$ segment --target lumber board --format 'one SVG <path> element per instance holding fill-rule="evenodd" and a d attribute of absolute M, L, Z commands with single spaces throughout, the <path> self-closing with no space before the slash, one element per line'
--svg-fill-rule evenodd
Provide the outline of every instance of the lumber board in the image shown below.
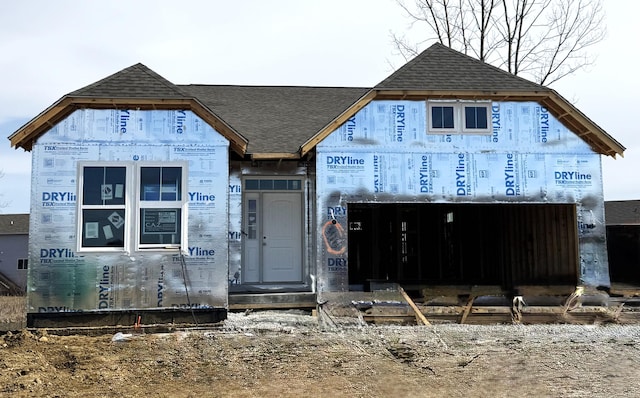
<path fill-rule="evenodd" d="M 460 324 L 464 324 L 471 311 L 472 306 L 474 301 L 476 297 L 472 295 L 473 296 L 470 296 L 466 305 L 464 311 L 460 320 Z"/>
<path fill-rule="evenodd" d="M 403 297 L 415 312 L 417 318 L 425 325 L 429 326 L 431 324 L 430 323 L 413 301 L 404 290 L 401 286 L 398 285 L 398 289 L 400 293 L 401 293 Z"/>
<path fill-rule="evenodd" d="M 258 310 L 263 309 L 305 309 L 314 308 L 318 305 L 313 302 L 301 302 L 295 303 L 284 302 L 280 303 L 238 303 L 229 305 L 229 310 L 239 310 L 254 309 Z"/>

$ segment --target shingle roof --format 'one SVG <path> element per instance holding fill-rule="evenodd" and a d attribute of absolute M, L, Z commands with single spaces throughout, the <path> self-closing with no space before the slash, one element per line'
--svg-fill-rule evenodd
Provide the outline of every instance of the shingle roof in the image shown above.
<path fill-rule="evenodd" d="M 428 48 L 374 87 L 380 90 L 424 90 L 503 91 L 550 91 L 550 89 L 514 75 L 488 64 L 453 50 L 441 44 L 437 43 Z"/>
<path fill-rule="evenodd" d="M 408 99 L 423 100 L 429 98 L 476 98 L 506 100 L 538 101 L 568 127 L 577 133 L 599 153 L 612 156 L 623 153 L 624 147 L 553 90 L 518 77 L 436 43 L 373 88 L 257 86 L 202 85 L 175 85 L 142 64 L 136 64 L 63 97 L 10 136 L 11 145 L 29 150 L 38 137 L 79 107 L 93 108 L 190 109 L 230 140 L 232 150 L 244 157 L 282 159 L 303 156 L 349 117 L 373 99 Z"/>
<path fill-rule="evenodd" d="M 296 153 L 302 144 L 367 92 L 367 88 L 266 86 L 194 85 L 180 86 L 184 92 L 197 98 L 249 141 L 247 153 Z"/>
<path fill-rule="evenodd" d="M 623 201 L 605 201 L 605 219 L 606 225 L 640 225 L 640 200 L 627 200 Z"/>
<path fill-rule="evenodd" d="M 69 93 L 68 96 L 75 97 L 118 98 L 188 98 L 178 87 L 141 63 L 138 63 L 113 74 L 105 78 L 73 92 Z"/>
<path fill-rule="evenodd" d="M 28 234 L 29 230 L 29 214 L 0 214 L 0 235 L 13 235 Z"/>

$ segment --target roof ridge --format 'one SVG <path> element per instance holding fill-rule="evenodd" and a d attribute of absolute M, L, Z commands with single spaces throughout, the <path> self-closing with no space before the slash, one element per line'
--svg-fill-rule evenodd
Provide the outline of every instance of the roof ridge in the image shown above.
<path fill-rule="evenodd" d="M 406 70 L 410 69 L 415 64 L 419 62 L 422 58 L 427 56 L 427 54 L 431 53 L 435 47 L 442 44 L 438 43 L 435 43 L 424 50 L 408 61 L 404 63 L 401 67 L 374 86 L 376 88 L 384 83 L 393 81 Z"/>
<path fill-rule="evenodd" d="M 110 82 L 123 77 L 132 73 L 140 73 L 149 77 L 158 84 L 176 93 L 177 95 L 185 97 L 191 97 L 186 94 L 175 84 L 160 75 L 142 63 L 138 62 L 93 83 L 67 94 L 67 96 L 95 96 L 95 94 L 91 94 L 92 90 L 101 88 Z"/>
<path fill-rule="evenodd" d="M 503 79 L 508 79 L 513 83 L 504 87 L 516 84 L 521 86 L 517 90 L 526 90 L 547 91 L 552 89 L 513 74 L 493 65 L 468 55 L 455 50 L 441 43 L 438 42 L 433 44 L 405 64 L 389 76 L 376 85 L 373 89 L 397 89 L 406 84 L 405 80 L 410 80 L 414 73 L 420 74 L 420 72 L 414 72 L 414 69 L 421 66 L 424 68 L 444 67 L 442 59 L 434 59 L 444 55 L 450 59 L 444 60 L 450 63 L 451 69 L 446 71 L 449 76 L 453 76 L 456 71 L 456 63 L 463 62 L 470 62 L 478 67 L 475 71 L 490 71 L 498 74 Z M 475 76 L 476 80 L 472 80 L 471 71 L 458 69 L 457 72 L 470 80 L 460 79 L 460 83 L 473 83 L 471 84 L 485 83 L 490 84 L 489 78 L 484 82 L 479 76 Z M 429 86 L 440 83 L 438 75 L 430 78 L 422 76 L 425 85 Z M 448 89 L 453 89 L 461 84 L 452 83 Z M 494 90 L 501 90 L 505 88 L 497 86 L 492 88 Z"/>
<path fill-rule="evenodd" d="M 173 83 L 148 67 L 142 63 L 138 63 L 132 66 L 142 67 L 141 72 L 145 73 L 154 78 L 167 87 L 173 89 L 179 93 L 184 96 L 188 96 L 180 89 L 179 85 Z"/>

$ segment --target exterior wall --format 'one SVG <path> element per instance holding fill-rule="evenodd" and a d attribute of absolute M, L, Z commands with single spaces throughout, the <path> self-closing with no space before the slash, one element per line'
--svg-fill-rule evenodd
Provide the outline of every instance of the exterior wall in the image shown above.
<path fill-rule="evenodd" d="M 190 111 L 85 110 L 76 111 L 39 138 L 33 149 L 30 238 L 29 251 L 28 309 L 29 313 L 70 311 L 117 310 L 184 307 L 190 305 L 195 308 L 227 307 L 227 257 L 228 213 L 227 189 L 228 175 L 228 141 Z M 178 251 L 78 252 L 76 246 L 77 224 L 77 178 L 79 161 L 128 162 L 146 161 L 163 162 L 177 161 L 188 162 L 188 247 L 183 247 L 184 263 Z M 128 205 L 126 212 L 135 211 L 135 207 Z M 135 235 L 135 228 L 125 233 Z M 186 282 L 182 270 L 186 268 Z M 188 300 L 184 285 L 188 286 Z"/>
<path fill-rule="evenodd" d="M 27 280 L 27 269 L 18 269 L 18 259 L 28 259 L 28 235 L 24 234 L 15 235 L 0 235 L 0 272 L 14 283 L 19 286 L 24 290 L 26 290 Z"/>
<path fill-rule="evenodd" d="M 348 291 L 348 225 L 347 202 L 410 203 L 576 203 L 581 267 L 579 274 L 582 283 L 595 286 L 609 286 L 609 281 L 605 234 L 601 163 L 600 156 L 536 102 L 493 102 L 491 112 L 492 134 L 427 134 L 427 101 L 373 101 L 321 142 L 316 149 L 318 204 L 316 230 L 322 232 L 317 241 L 318 292 Z"/>
<path fill-rule="evenodd" d="M 315 238 L 309 226 L 314 214 L 313 208 L 315 201 L 313 186 L 313 164 L 307 164 L 306 162 L 290 161 L 277 162 L 263 161 L 256 163 L 235 161 L 230 163 L 229 180 L 229 271 L 228 279 L 230 283 L 238 284 L 242 283 L 243 267 L 243 252 L 244 248 L 242 242 L 244 228 L 243 223 L 243 177 L 250 177 L 256 178 L 263 177 L 298 177 L 303 179 L 303 207 L 305 224 L 303 228 L 304 233 L 303 244 L 303 280 L 309 280 L 309 275 L 315 274 L 315 264 L 313 260 Z"/>

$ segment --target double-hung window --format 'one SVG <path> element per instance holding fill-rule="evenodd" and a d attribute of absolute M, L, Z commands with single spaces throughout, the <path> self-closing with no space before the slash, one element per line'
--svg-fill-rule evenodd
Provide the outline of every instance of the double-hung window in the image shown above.
<path fill-rule="evenodd" d="M 160 248 L 181 247 L 184 230 L 181 226 L 183 216 L 182 212 L 188 195 L 184 188 L 186 180 L 185 175 L 185 168 L 180 166 L 144 165 L 139 168 L 139 215 L 137 248 Z"/>
<path fill-rule="evenodd" d="M 95 249 L 115 251 L 124 250 L 128 239 L 126 232 L 128 226 L 126 222 L 128 216 L 127 207 L 129 186 L 126 181 L 131 180 L 129 169 L 125 164 L 94 164 L 81 166 L 79 178 L 79 226 L 79 249 Z"/>
<path fill-rule="evenodd" d="M 486 134 L 490 133 L 489 119 L 491 106 L 491 102 L 458 101 L 428 101 L 428 121 L 428 132 L 432 134 L 454 134 L 458 133 L 473 134 Z"/>
<path fill-rule="evenodd" d="M 125 251 L 150 249 L 157 250 L 172 249 L 186 246 L 186 230 L 187 176 L 186 163 L 112 163 L 87 162 L 79 164 L 78 251 Z"/>

